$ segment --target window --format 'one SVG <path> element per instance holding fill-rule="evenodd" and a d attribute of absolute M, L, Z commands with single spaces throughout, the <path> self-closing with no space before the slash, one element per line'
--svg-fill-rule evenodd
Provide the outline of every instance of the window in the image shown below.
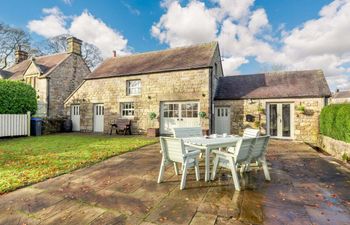
<path fill-rule="evenodd" d="M 126 86 L 127 84 L 127 95 L 133 96 L 140 95 L 141 95 L 141 80 L 128 80 Z"/>
<path fill-rule="evenodd" d="M 182 104 L 181 107 L 181 114 L 182 118 L 194 118 L 198 117 L 198 103 L 185 103 L 187 104 Z"/>
<path fill-rule="evenodd" d="M 38 77 L 27 77 L 26 79 L 25 77 L 25 82 L 30 85 L 34 88 L 36 88 L 37 78 Z"/>
<path fill-rule="evenodd" d="M 123 117 L 130 117 L 134 116 L 134 103 L 132 102 L 124 102 L 126 103 L 121 103 L 121 113 Z"/>
<path fill-rule="evenodd" d="M 178 117 L 179 115 L 179 104 L 175 103 L 172 103 L 168 104 L 164 104 L 163 109 L 163 116 L 166 118 L 171 118 Z"/>

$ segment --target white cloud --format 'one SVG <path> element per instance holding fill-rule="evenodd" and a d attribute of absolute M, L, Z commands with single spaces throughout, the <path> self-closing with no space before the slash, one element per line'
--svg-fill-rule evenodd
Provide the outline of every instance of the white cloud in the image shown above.
<path fill-rule="evenodd" d="M 73 0 L 63 0 L 64 3 L 68 5 L 71 5 L 73 2 Z"/>
<path fill-rule="evenodd" d="M 303 24 L 291 30 L 286 30 L 282 23 L 274 32 L 271 28 L 264 8 L 253 9 L 254 0 L 210 0 L 213 4 L 209 7 L 199 0 L 190 1 L 186 5 L 180 1 L 166 0 L 167 4 L 163 4 L 165 11 L 158 22 L 153 25 L 151 31 L 153 36 L 171 47 L 209 41 L 215 39 L 219 41 L 221 52 L 224 58 L 223 65 L 227 76 L 237 72 L 239 66 L 247 63 L 248 56 L 263 64 L 280 65 L 292 70 L 315 69 L 323 69 L 333 89 L 337 87 L 350 87 L 350 65 L 349 61 L 350 43 L 350 0 L 335 0 L 321 9 L 318 18 L 307 21 Z"/>
<path fill-rule="evenodd" d="M 187 7 L 182 7 L 177 1 L 173 1 L 169 6 L 166 14 L 161 17 L 159 22 L 153 25 L 151 31 L 153 36 L 158 38 L 162 43 L 166 43 L 173 47 L 192 44 L 194 43 L 205 42 L 215 39 L 216 34 L 217 30 L 216 24 L 216 20 L 211 16 L 210 11 L 205 8 L 205 4 L 201 2 L 195 1 L 190 2 Z"/>
<path fill-rule="evenodd" d="M 86 10 L 77 16 L 66 16 L 56 7 L 48 9 L 43 9 L 43 13 L 46 14 L 42 19 L 29 21 L 27 26 L 31 32 L 34 32 L 46 38 L 48 38 L 63 34 L 71 34 L 86 42 L 96 45 L 101 51 L 103 57 L 108 57 L 112 56 L 112 51 L 116 50 L 119 55 L 124 55 L 129 53 L 127 43 L 127 39 L 124 38 L 122 34 L 110 27 L 101 20 L 95 17 Z"/>
<path fill-rule="evenodd" d="M 112 50 L 116 50 L 118 55 L 122 55 L 126 54 L 127 50 L 127 40 L 118 32 L 111 28 L 106 25 L 103 21 L 96 18 L 87 11 L 85 11 L 79 16 L 74 17 L 71 23 L 69 30 L 70 34 L 79 38 L 89 43 L 96 45 L 101 51 L 103 56 L 107 57 L 112 55 Z"/>
<path fill-rule="evenodd" d="M 27 26 L 29 30 L 47 38 L 53 37 L 62 34 L 67 33 L 67 31 L 65 27 L 66 23 L 65 21 L 65 17 L 60 10 L 56 7 L 53 8 L 45 8 L 44 7 L 43 12 L 45 15 L 42 19 L 38 20 L 33 20 L 29 22 Z"/>

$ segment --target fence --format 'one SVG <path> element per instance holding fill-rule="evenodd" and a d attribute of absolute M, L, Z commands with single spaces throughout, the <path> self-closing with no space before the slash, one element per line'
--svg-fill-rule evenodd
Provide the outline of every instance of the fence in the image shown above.
<path fill-rule="evenodd" d="M 0 114 L 0 137 L 22 136 L 30 136 L 30 112 L 26 113 L 28 114 Z"/>

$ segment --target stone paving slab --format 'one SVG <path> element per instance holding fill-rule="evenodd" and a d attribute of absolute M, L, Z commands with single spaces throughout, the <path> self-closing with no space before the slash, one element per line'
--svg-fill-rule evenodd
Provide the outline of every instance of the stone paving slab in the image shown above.
<path fill-rule="evenodd" d="M 199 183 L 195 180 L 194 171 L 190 170 L 185 191 L 179 190 L 180 176 L 176 176 L 172 167 L 167 168 L 165 172 L 165 182 L 161 184 L 156 183 L 161 158 L 159 144 L 145 147 L 136 151 L 117 156 L 87 168 L 82 169 L 0 196 L 0 224 L 91 224 L 96 225 L 111 224 L 131 224 L 152 225 L 163 224 L 212 225 L 283 224 L 349 224 L 350 218 L 350 169 L 331 157 L 322 155 L 307 145 L 301 143 L 272 140 L 269 146 L 267 158 L 270 164 L 271 182 L 265 182 L 262 171 L 254 169 L 249 173 L 239 178 L 244 191 L 235 192 L 229 170 L 219 170 L 216 182 L 203 182 L 204 168 L 203 161 L 200 165 L 202 179 Z"/>

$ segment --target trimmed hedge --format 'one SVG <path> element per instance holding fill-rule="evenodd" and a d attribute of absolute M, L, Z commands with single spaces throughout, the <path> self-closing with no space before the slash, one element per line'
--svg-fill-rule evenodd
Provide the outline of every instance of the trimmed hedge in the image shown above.
<path fill-rule="evenodd" d="M 22 114 L 27 113 L 29 110 L 33 116 L 37 109 L 37 98 L 35 89 L 29 85 L 19 81 L 4 80 L 0 80 L 0 114 Z"/>
<path fill-rule="evenodd" d="M 320 119 L 320 132 L 321 134 L 332 138 L 350 143 L 350 104 L 332 104 L 323 108 L 321 112 Z"/>

